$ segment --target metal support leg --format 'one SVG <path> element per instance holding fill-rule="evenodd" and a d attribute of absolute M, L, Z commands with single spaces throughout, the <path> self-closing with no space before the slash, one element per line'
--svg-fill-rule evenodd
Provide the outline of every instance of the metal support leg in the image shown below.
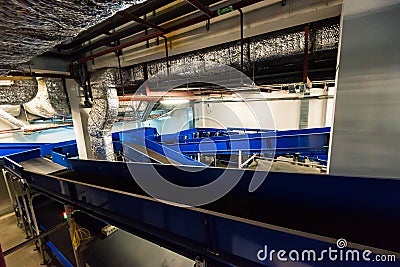
<path fill-rule="evenodd" d="M 238 168 L 241 169 L 242 167 L 242 152 L 243 151 L 239 150 L 238 155 Z"/>
<path fill-rule="evenodd" d="M 21 228 L 25 225 L 24 224 L 22 214 L 22 210 L 18 197 L 18 195 L 15 189 L 14 184 L 11 177 L 10 189 L 14 194 L 14 196 L 13 196 L 16 202 L 16 206 L 18 210 L 20 218 L 20 220 L 18 220 L 18 215 L 17 218 L 18 227 Z"/>
<path fill-rule="evenodd" d="M 10 189 L 7 179 L 7 171 L 3 168 L 2 170 L 3 176 L 5 183 L 7 189 L 11 204 L 12 204 L 13 207 L 14 205 L 13 196 L 10 190 Z"/>
<path fill-rule="evenodd" d="M 201 257 L 196 257 L 195 262 L 195 263 L 194 267 L 206 267 L 207 265 L 204 259 L 200 258 Z"/>
<path fill-rule="evenodd" d="M 72 223 L 72 219 L 70 210 L 70 206 L 66 205 L 64 205 L 64 208 L 67 216 L 67 220 L 69 228 L 69 230 L 71 241 L 72 243 L 72 238 L 74 233 L 73 230 Z M 80 261 L 78 248 L 75 248 L 73 247 L 74 256 L 76 264 L 77 267 L 81 267 L 82 265 Z M 65 182 L 60 181 L 61 191 L 63 194 L 68 195 L 68 191 Z"/>
<path fill-rule="evenodd" d="M 40 232 L 37 221 L 33 205 L 33 200 L 34 196 L 33 196 L 28 188 L 26 190 L 30 210 L 30 211 L 32 218 L 33 224 L 35 229 L 34 229 L 36 233 L 36 236 L 40 236 Z M 45 265 L 47 262 L 45 258 L 44 250 L 44 246 L 43 239 L 38 239 L 39 246 L 42 260 L 42 264 Z"/>
<path fill-rule="evenodd" d="M 26 230 L 27 230 L 27 238 L 29 238 L 33 236 L 33 234 L 31 226 L 32 225 L 31 218 L 29 212 L 28 206 L 25 198 L 25 194 L 23 194 L 21 195 L 23 202 L 24 208 L 27 220 L 28 226 Z"/>

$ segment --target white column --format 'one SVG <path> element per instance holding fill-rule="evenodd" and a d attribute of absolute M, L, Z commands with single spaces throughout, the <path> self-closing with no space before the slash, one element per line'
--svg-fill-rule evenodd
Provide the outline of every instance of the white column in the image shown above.
<path fill-rule="evenodd" d="M 79 156 L 80 159 L 87 159 L 91 156 L 90 149 L 90 145 L 89 138 L 87 132 L 87 116 L 82 116 L 81 112 L 84 113 L 84 110 L 80 108 L 79 93 L 79 86 L 74 80 L 70 79 L 66 79 L 66 87 L 71 109 L 72 116 L 75 136 L 77 144 Z"/>

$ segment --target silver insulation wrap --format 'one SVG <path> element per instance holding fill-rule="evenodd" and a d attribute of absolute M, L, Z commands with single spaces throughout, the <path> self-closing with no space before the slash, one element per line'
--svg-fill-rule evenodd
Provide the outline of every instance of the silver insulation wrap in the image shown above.
<path fill-rule="evenodd" d="M 118 112 L 118 99 L 116 87 L 116 82 L 118 78 L 117 69 L 111 68 L 97 70 L 91 77 L 91 84 L 93 99 L 93 105 L 88 117 L 88 128 L 92 150 L 96 159 L 113 161 L 114 159 L 114 153 L 111 132 L 112 127 L 117 118 Z"/>
<path fill-rule="evenodd" d="M 100 22 L 113 15 L 118 11 L 122 10 L 132 5 L 143 3 L 147 0 L 74 0 L 70 1 L 60 0 L 55 1 L 41 0 L 34 1 L 20 0 L 14 0 L 10 1 L 0 1 L 0 56 L 3 65 L 14 69 L 16 65 L 30 61 L 34 57 L 48 51 L 58 44 L 70 38 L 74 37 L 82 31 Z"/>
<path fill-rule="evenodd" d="M 6 112 L 15 117 L 19 116 L 21 113 L 21 106 L 19 105 L 1 105 L 0 108 L 4 110 Z"/>
<path fill-rule="evenodd" d="M 325 25 L 315 29 L 315 50 L 319 51 L 320 50 L 337 49 L 338 47 L 340 32 L 340 28 L 338 24 L 334 24 L 332 25 Z"/>
<path fill-rule="evenodd" d="M 6 121 L 13 126 L 15 126 L 22 129 L 27 129 L 29 126 L 22 121 L 16 118 L 3 109 L 1 107 L 0 109 L 0 118 Z"/>
<path fill-rule="evenodd" d="M 244 71 L 251 73 L 257 63 L 274 63 L 280 60 L 287 61 L 287 58 L 301 56 L 304 52 L 305 41 L 304 38 L 304 27 L 302 26 L 264 34 L 246 39 L 243 46 L 243 63 Z M 170 66 L 189 65 L 193 62 L 201 62 L 203 61 L 216 62 L 234 67 L 240 70 L 241 56 L 241 49 L 240 40 L 187 53 L 178 55 L 170 56 Z M 313 23 L 311 28 L 309 45 L 314 52 L 327 52 L 337 50 L 339 41 L 340 26 L 337 21 L 320 21 L 322 22 Z M 124 84 L 131 84 L 144 79 L 143 72 L 143 64 L 138 64 L 123 69 L 124 75 Z M 147 63 L 148 75 L 152 76 L 166 69 L 166 61 L 164 57 L 163 59 L 155 60 Z"/>
<path fill-rule="evenodd" d="M 250 44 L 251 56 L 251 61 L 258 61 L 262 60 L 275 58 L 277 57 L 303 53 L 304 49 L 305 41 L 303 32 L 297 32 L 285 34 L 273 35 L 266 38 L 257 38 L 253 40 Z"/>
<path fill-rule="evenodd" d="M 45 79 L 49 100 L 49 101 L 51 105 L 54 109 L 57 115 L 62 116 L 70 116 L 71 112 L 69 104 L 68 97 L 64 88 L 63 80 L 60 78 L 47 78 Z"/>
<path fill-rule="evenodd" d="M 37 95 L 38 89 L 38 85 L 36 79 L 32 78 L 33 79 L 22 80 L 18 80 L 12 81 L 12 85 L 0 85 L 0 105 L 6 104 L 15 105 L 20 105 L 26 103 L 30 101 Z"/>
<path fill-rule="evenodd" d="M 51 104 L 49 99 L 49 95 L 47 91 L 45 79 L 41 78 L 37 78 L 38 84 L 38 92 L 35 98 L 27 103 L 24 104 L 24 109 L 28 112 L 34 115 L 36 115 L 45 118 L 52 118 L 57 116 L 57 114 L 55 110 Z"/>

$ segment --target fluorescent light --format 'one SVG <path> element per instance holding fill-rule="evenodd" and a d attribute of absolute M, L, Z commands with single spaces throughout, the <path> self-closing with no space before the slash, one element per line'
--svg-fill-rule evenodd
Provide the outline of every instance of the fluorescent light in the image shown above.
<path fill-rule="evenodd" d="M 160 103 L 164 105 L 175 105 L 187 103 L 190 101 L 187 99 L 163 99 L 165 100 L 161 100 Z"/>

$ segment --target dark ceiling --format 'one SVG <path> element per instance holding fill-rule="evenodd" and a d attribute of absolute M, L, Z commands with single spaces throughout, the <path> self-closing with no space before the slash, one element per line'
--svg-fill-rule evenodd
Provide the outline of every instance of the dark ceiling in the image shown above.
<path fill-rule="evenodd" d="M 75 0 L 71 1 L 25 0 L 14 0 L 12 1 L 0 1 L 0 69 L 15 68 L 20 64 L 28 62 L 33 58 L 51 49 L 62 42 L 77 36 L 81 32 L 102 21 L 112 16 L 116 12 L 127 8 L 136 4 L 139 8 L 145 0 L 138 1 L 134 0 Z"/>

